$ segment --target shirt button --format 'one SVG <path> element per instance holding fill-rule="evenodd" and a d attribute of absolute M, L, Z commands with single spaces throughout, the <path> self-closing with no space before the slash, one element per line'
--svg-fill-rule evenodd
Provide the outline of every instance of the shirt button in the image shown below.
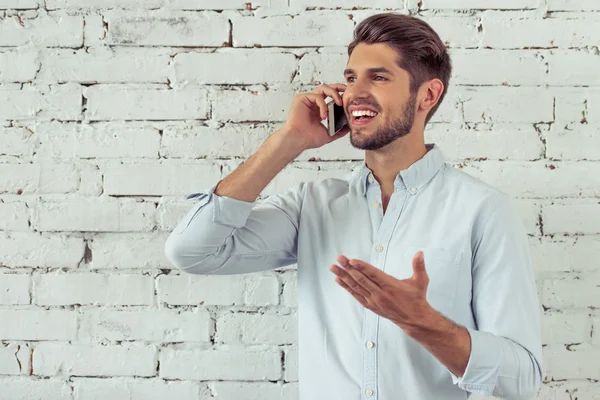
<path fill-rule="evenodd" d="M 373 183 L 374 181 L 373 176 L 371 175 L 369 175 L 368 180 L 369 183 Z"/>
<path fill-rule="evenodd" d="M 376 202 L 373 204 L 374 208 L 379 208 L 380 207 L 380 203 L 378 202 Z"/>
<path fill-rule="evenodd" d="M 376 247 L 376 251 L 378 252 L 382 252 L 384 250 L 383 246 L 379 245 Z"/>
<path fill-rule="evenodd" d="M 417 188 L 413 188 L 415 187 L 411 188 L 410 187 L 410 191 L 413 195 L 414 194 L 417 192 Z"/>
<path fill-rule="evenodd" d="M 369 389 L 365 389 L 367 390 L 365 392 L 367 396 L 372 396 L 374 394 L 373 390 Z"/>
<path fill-rule="evenodd" d="M 367 345 L 368 348 L 372 348 L 374 347 L 374 343 L 370 341 L 368 341 L 366 345 Z"/>

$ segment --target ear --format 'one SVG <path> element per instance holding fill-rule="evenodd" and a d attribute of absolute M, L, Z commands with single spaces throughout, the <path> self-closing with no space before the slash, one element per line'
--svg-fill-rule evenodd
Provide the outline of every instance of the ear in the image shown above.
<path fill-rule="evenodd" d="M 420 110 L 425 111 L 427 114 L 438 103 L 441 96 L 444 90 L 444 86 L 440 79 L 433 79 L 426 82 L 421 86 L 419 96 L 420 100 L 419 105 Z"/>

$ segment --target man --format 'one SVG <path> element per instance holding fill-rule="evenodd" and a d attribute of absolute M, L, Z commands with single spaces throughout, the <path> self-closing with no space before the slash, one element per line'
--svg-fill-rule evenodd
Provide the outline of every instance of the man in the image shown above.
<path fill-rule="evenodd" d="M 299 368 L 300 400 L 407 399 L 467 399 L 471 393 L 515 399 L 533 398 L 541 385 L 541 343 L 539 306 L 524 227 L 506 195 L 445 164 L 443 154 L 437 146 L 424 144 L 424 128 L 445 96 L 452 67 L 441 39 L 427 24 L 415 18 L 396 14 L 381 14 L 368 18 L 357 27 L 345 72 L 346 84 L 325 85 L 295 98 L 286 121 L 243 165 L 208 191 L 189 196 L 198 202 L 177 226 L 166 243 L 166 253 L 173 264 L 184 271 L 197 274 L 240 274 L 298 264 L 299 322 Z M 306 149 L 321 147 L 349 133 L 352 145 L 366 151 L 365 162 L 346 179 L 327 179 L 301 184 L 285 193 L 271 196 L 260 204 L 254 203 L 263 189 L 289 163 Z M 321 121 L 327 114 L 327 96 L 344 107 L 351 127 L 330 138 Z"/>

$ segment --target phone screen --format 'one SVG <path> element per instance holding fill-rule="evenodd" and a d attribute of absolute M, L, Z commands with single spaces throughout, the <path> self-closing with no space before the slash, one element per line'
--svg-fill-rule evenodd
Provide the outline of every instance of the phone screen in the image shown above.
<path fill-rule="evenodd" d="M 343 128 L 348 124 L 348 122 L 343 106 L 340 106 L 334 103 L 334 126 L 335 132 L 337 132 Z"/>

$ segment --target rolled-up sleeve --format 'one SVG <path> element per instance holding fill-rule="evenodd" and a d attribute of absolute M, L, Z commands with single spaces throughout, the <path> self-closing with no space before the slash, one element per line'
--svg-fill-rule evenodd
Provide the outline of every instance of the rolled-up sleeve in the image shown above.
<path fill-rule="evenodd" d="M 296 262 L 297 250 L 297 234 L 302 200 L 303 184 L 284 193 L 271 196 L 262 202 L 247 202 L 214 194 L 216 185 L 208 190 L 190 195 L 188 198 L 196 201 L 194 205 L 175 227 L 165 243 L 165 252 L 167 257 L 174 266 L 186 272 L 198 274 L 238 274 L 254 272 L 282 267 Z"/>
<path fill-rule="evenodd" d="M 472 307 L 478 329 L 468 329 L 471 339 L 471 353 L 465 373 L 461 378 L 452 375 L 454 383 L 464 390 L 476 394 L 514 399 L 534 399 L 542 382 L 542 351 L 540 317 L 541 313 L 526 233 L 521 218 L 507 196 L 496 195 L 486 201 L 481 210 L 481 223 L 475 223 L 472 238 L 473 253 L 472 264 L 472 276 L 473 282 Z"/>

